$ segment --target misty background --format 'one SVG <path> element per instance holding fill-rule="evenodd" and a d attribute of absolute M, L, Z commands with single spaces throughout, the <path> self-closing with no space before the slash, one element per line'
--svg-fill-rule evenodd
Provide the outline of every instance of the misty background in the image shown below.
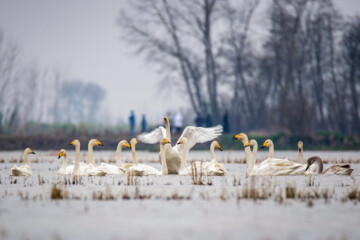
<path fill-rule="evenodd" d="M 146 115 L 150 127 L 162 123 L 163 116 L 181 111 L 185 118 L 185 124 L 194 125 L 195 118 L 202 119 L 210 116 L 213 124 L 223 124 L 225 112 L 228 117 L 230 132 L 249 131 L 267 134 L 281 132 L 298 135 L 327 132 L 355 135 L 360 133 L 359 113 L 360 53 L 360 2 L 355 0 L 337 1 L 276 0 L 260 1 L 253 0 L 235 1 L 226 0 L 136 1 L 74 1 L 70 2 L 28 1 L 0 1 L 0 109 L 1 135 L 28 134 L 37 129 L 57 128 L 64 132 L 67 124 L 98 124 L 100 129 L 118 125 L 126 129 L 130 112 L 134 109 L 139 126 L 142 113 Z M 47 124 L 46 128 L 38 128 L 39 124 Z"/>

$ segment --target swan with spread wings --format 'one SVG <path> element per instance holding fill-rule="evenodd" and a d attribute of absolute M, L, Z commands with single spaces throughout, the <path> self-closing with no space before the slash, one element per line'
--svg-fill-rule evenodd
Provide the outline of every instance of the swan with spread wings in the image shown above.
<path fill-rule="evenodd" d="M 223 128 L 221 125 L 217 125 L 217 126 L 209 128 L 191 126 L 187 126 L 184 130 L 182 134 L 177 142 L 183 137 L 186 137 L 188 140 L 188 151 L 197 143 L 201 143 L 213 140 L 222 134 Z M 183 145 L 179 144 L 172 146 L 170 144 L 166 144 L 164 147 L 166 159 L 168 170 L 168 174 L 179 174 L 180 169 L 185 166 L 181 166 L 182 162 L 181 160 L 183 153 Z M 152 131 L 152 132 L 140 134 L 137 138 L 142 142 L 150 144 L 158 143 L 164 138 L 168 139 L 171 143 L 171 138 L 170 125 L 169 121 L 167 117 L 164 118 L 164 123 L 166 127 L 161 126 Z"/>

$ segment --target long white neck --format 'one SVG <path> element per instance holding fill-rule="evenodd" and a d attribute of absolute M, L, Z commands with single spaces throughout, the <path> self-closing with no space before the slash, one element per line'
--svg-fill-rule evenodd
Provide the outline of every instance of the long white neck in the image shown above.
<path fill-rule="evenodd" d="M 166 139 L 170 141 L 168 142 L 171 142 L 171 137 L 170 124 L 168 120 L 165 125 L 166 125 Z"/>
<path fill-rule="evenodd" d="M 301 148 L 303 147 L 299 148 L 299 163 L 304 164 L 305 164 L 303 153 L 303 148 Z"/>
<path fill-rule="evenodd" d="M 181 164 L 180 171 L 181 171 L 187 168 L 187 164 L 188 148 L 188 144 L 186 140 L 183 140 L 183 156 L 181 160 Z"/>
<path fill-rule="evenodd" d="M 80 167 L 80 145 L 76 145 L 75 147 L 76 151 L 75 159 L 75 163 L 73 171 L 74 174 L 76 174 Z"/>
<path fill-rule="evenodd" d="M 93 165 L 94 167 L 95 165 L 95 163 L 93 153 L 93 146 L 91 142 L 89 142 L 88 147 L 88 151 L 89 163 Z"/>
<path fill-rule="evenodd" d="M 165 154 L 164 145 L 161 144 L 160 146 L 160 150 L 161 166 L 161 171 L 162 175 L 168 175 L 168 171 L 166 159 Z"/>
<path fill-rule="evenodd" d="M 64 156 L 64 161 L 63 161 L 61 169 L 64 170 L 66 169 L 68 162 L 68 158 L 67 154 L 62 155 Z"/>
<path fill-rule="evenodd" d="M 253 170 L 256 163 L 257 156 L 258 146 L 256 142 L 253 146 L 252 155 L 252 159 L 247 165 L 247 172 L 246 170 L 247 176 L 250 175 L 250 174 Z M 250 147 L 249 148 L 250 150 Z"/>
<path fill-rule="evenodd" d="M 211 160 L 215 160 L 216 162 L 215 153 L 215 148 L 217 144 L 218 143 L 214 142 L 210 145 L 210 148 Z"/>
<path fill-rule="evenodd" d="M 119 143 L 117 147 L 116 154 L 116 164 L 119 168 L 120 167 L 122 163 L 121 160 L 122 147 L 120 143 Z"/>
<path fill-rule="evenodd" d="M 251 173 L 249 172 L 253 170 L 249 168 L 254 165 L 253 160 L 252 153 L 250 147 L 245 147 L 246 160 L 247 164 L 247 173 L 246 171 L 247 176 Z M 244 137 L 242 141 L 243 145 L 245 146 L 248 142 L 248 138 L 246 137 Z"/>
<path fill-rule="evenodd" d="M 136 157 L 135 148 L 135 144 L 132 144 L 131 149 L 132 147 L 132 153 L 133 163 L 136 165 L 138 165 Z"/>
<path fill-rule="evenodd" d="M 274 158 L 274 146 L 272 143 L 269 147 L 269 151 L 268 158 Z"/>
<path fill-rule="evenodd" d="M 30 165 L 28 158 L 28 154 L 25 149 L 24 154 L 24 160 L 26 165 Z"/>

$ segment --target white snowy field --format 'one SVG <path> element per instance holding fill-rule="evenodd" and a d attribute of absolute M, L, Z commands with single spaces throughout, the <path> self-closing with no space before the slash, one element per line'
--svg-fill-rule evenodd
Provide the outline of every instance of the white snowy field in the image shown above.
<path fill-rule="evenodd" d="M 305 158 L 315 155 L 322 157 L 327 163 L 325 167 L 335 162 L 346 163 L 350 162 L 355 170 L 351 176 L 294 176 L 245 178 L 244 151 L 232 151 L 216 152 L 217 159 L 224 163 L 228 171 L 228 177 L 203 177 L 201 181 L 204 185 L 194 185 L 191 176 L 154 176 L 131 178 L 124 176 L 84 177 L 76 181 L 70 176 L 66 177 L 55 175 L 61 164 L 55 151 L 39 152 L 34 156 L 29 156 L 33 173 L 32 177 L 16 177 L 10 178 L 8 174 L 11 167 L 22 159 L 22 150 L 12 152 L 0 152 L 0 239 L 173 239 L 359 239 L 360 233 L 360 186 L 360 151 L 313 152 L 305 151 Z M 143 162 L 148 163 L 160 169 L 157 153 L 138 152 L 137 157 Z M 114 162 L 115 152 L 95 150 L 95 155 L 97 161 Z M 210 156 L 207 151 L 194 151 L 189 156 L 190 160 L 208 160 Z M 275 151 L 276 156 L 297 160 L 297 151 Z M 53 200 L 50 193 L 55 193 L 53 184 L 60 193 L 55 195 L 63 199 Z M 123 158 L 126 162 L 131 160 L 130 151 L 124 151 Z M 259 160 L 266 156 L 266 150 L 257 155 Z M 70 163 L 73 159 L 74 152 L 70 151 Z M 88 156 L 84 153 L 80 156 L 84 161 Z"/>

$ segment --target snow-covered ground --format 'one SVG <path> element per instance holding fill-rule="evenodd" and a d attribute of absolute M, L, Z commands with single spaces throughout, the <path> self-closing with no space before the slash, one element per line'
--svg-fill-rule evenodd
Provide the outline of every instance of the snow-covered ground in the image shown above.
<path fill-rule="evenodd" d="M 19 160 L 23 156 L 21 151 L 0 153 L 0 239 L 182 239 L 360 239 L 360 206 L 359 186 L 360 176 L 360 152 L 305 152 L 305 159 L 310 156 L 319 155 L 329 164 L 337 162 L 350 162 L 355 170 L 351 177 L 337 176 L 311 176 L 257 177 L 245 178 L 246 165 L 242 163 L 244 158 L 244 152 L 230 151 L 216 152 L 217 159 L 224 163 L 229 173 L 227 177 L 204 177 L 202 182 L 206 185 L 194 185 L 190 176 L 154 176 L 134 178 L 123 176 L 84 177 L 74 184 L 71 176 L 66 177 L 55 175 L 61 163 L 57 158 L 58 152 L 37 152 L 37 156 L 30 156 L 33 177 L 10 178 L 8 172 L 14 164 L 20 165 Z M 142 161 L 150 164 L 160 169 L 157 153 L 138 152 L 137 157 Z M 108 151 L 95 151 L 95 157 L 98 161 L 113 162 L 116 153 Z M 190 154 L 190 160 L 209 160 L 209 153 L 204 151 L 195 151 Z M 297 159 L 297 151 L 275 151 L 276 157 L 287 157 L 293 160 Z M 51 200 L 51 192 L 55 183 L 64 198 L 60 200 Z M 124 151 L 124 161 L 130 161 L 131 156 L 129 151 Z M 268 152 L 262 151 L 258 155 L 258 159 L 264 158 Z M 70 151 L 70 163 L 73 159 L 74 152 Z M 86 159 L 86 154 L 81 154 L 82 160 Z"/>

